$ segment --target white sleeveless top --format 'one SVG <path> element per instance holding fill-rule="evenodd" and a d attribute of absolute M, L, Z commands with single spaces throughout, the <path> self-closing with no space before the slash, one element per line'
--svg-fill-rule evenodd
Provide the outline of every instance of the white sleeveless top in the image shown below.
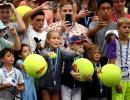
<path fill-rule="evenodd" d="M 121 49 L 120 44 L 120 43 L 117 39 L 116 42 L 116 55 L 117 55 L 115 63 L 117 65 L 121 68 L 122 72 L 122 81 L 130 81 L 130 39 L 129 40 L 129 45 L 128 43 L 129 46 L 127 46 L 127 43 L 126 45 L 122 44 L 122 50 L 119 49 Z M 128 56 L 126 56 L 126 53 L 128 53 Z M 122 58 L 121 55 L 121 50 L 122 52 Z M 121 57 L 122 59 L 122 65 L 121 62 Z M 127 60 L 127 65 L 126 62 L 126 58 Z M 128 48 L 128 52 L 126 51 Z"/>

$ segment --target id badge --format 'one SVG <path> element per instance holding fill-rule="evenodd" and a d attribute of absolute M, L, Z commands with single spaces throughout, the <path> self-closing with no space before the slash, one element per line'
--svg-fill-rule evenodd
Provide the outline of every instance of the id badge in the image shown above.
<path fill-rule="evenodd" d="M 122 78 L 126 78 L 130 76 L 129 75 L 128 66 L 124 66 L 126 67 L 121 67 L 122 74 Z"/>

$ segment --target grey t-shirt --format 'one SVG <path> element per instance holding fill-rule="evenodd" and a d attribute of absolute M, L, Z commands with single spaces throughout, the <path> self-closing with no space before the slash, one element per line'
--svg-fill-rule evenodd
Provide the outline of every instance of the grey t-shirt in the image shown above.
<path fill-rule="evenodd" d="M 106 51 L 107 53 L 107 49 L 105 37 L 106 31 L 112 29 L 116 29 L 117 28 L 117 24 L 114 22 L 110 22 L 107 27 L 105 27 L 101 29 L 96 32 L 94 37 L 92 39 L 93 43 L 97 44 L 97 46 L 98 44 L 102 52 L 102 56 L 105 57 L 107 56 Z M 94 21 L 96 22 L 91 22 L 89 26 L 89 29 L 93 29 L 94 28 L 98 25 L 99 21 Z"/>

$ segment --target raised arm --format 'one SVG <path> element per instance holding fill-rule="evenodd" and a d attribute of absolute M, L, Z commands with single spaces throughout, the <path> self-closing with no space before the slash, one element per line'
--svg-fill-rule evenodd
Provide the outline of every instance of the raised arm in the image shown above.
<path fill-rule="evenodd" d="M 22 18 L 18 12 L 17 13 L 16 9 L 13 4 L 9 3 L 11 7 L 11 10 L 14 15 L 15 16 L 18 23 L 19 28 L 18 29 L 19 32 L 23 32 L 27 29 L 26 28 L 25 24 Z"/>
<path fill-rule="evenodd" d="M 15 50 L 20 50 L 21 47 L 20 40 L 15 28 L 14 27 L 10 27 L 8 30 L 12 35 L 14 39 L 14 43 L 12 44 L 11 48 Z"/>
<path fill-rule="evenodd" d="M 26 30 L 28 28 L 29 24 L 29 20 L 32 15 L 39 11 L 48 10 L 49 8 L 49 2 L 47 1 L 45 2 L 41 5 L 31 10 L 24 14 L 26 15 L 23 16 L 23 20 L 26 26 Z"/>

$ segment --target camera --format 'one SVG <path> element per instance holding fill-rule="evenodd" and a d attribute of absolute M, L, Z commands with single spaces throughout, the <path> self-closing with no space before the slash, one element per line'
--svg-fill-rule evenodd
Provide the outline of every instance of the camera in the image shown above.
<path fill-rule="evenodd" d="M 92 17 L 95 15 L 95 12 L 90 11 L 86 12 L 90 15 L 87 16 Z"/>
<path fill-rule="evenodd" d="M 70 24 L 71 27 L 72 23 L 72 18 L 71 14 L 66 14 L 65 17 L 65 21 L 68 21 Z"/>
<path fill-rule="evenodd" d="M 130 6 L 128 6 L 128 14 L 130 14 Z"/>

